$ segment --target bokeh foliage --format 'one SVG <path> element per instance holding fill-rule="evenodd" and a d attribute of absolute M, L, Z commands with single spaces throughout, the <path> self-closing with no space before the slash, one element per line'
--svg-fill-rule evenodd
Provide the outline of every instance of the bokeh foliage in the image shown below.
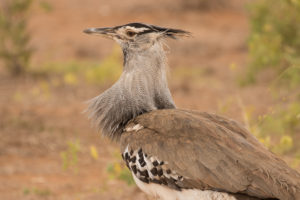
<path fill-rule="evenodd" d="M 273 95 L 279 104 L 267 114 L 251 121 L 252 130 L 268 148 L 277 153 L 282 154 L 287 154 L 292 155 L 295 159 L 292 164 L 296 166 L 300 164 L 300 146 L 299 142 L 300 136 L 300 0 L 284 0 L 276 2 L 269 0 L 254 1 L 249 5 L 250 21 L 250 36 L 248 45 L 249 47 L 250 63 L 247 69 L 247 73 L 243 82 L 244 84 L 255 83 L 257 77 L 263 74 L 269 73 L 269 79 L 263 79 L 268 83 Z"/>
<path fill-rule="evenodd" d="M 31 68 L 30 73 L 32 76 L 45 78 L 46 76 L 49 79 L 54 79 L 56 85 L 61 85 L 61 83 L 72 86 L 71 85 L 75 86 L 79 84 L 89 84 L 101 86 L 109 85 L 117 80 L 121 74 L 122 70 L 122 63 L 121 52 L 119 48 L 114 48 L 111 53 L 104 58 L 100 62 L 74 60 L 58 62 L 51 62 L 45 63 L 38 68 Z"/>
<path fill-rule="evenodd" d="M 246 82 L 254 82 L 257 74 L 263 70 L 268 68 L 274 71 L 275 76 L 280 75 L 282 80 L 289 85 L 294 86 L 300 84 L 300 0 L 283 0 L 275 3 L 271 0 L 260 0 L 262 1 L 257 1 L 249 6 L 251 31 L 249 42 L 249 51 L 251 59 L 251 63 L 249 67 Z"/>
<path fill-rule="evenodd" d="M 0 2 L 0 58 L 3 62 L 5 66 L 11 74 L 16 75 L 24 73 L 28 67 L 30 58 L 32 54 L 32 49 L 29 44 L 30 39 L 30 35 L 27 30 L 28 13 L 32 4 L 33 0 L 4 0 Z"/>
<path fill-rule="evenodd" d="M 52 10 L 52 6 L 44 0 L 1 0 L 0 2 L 0 59 L 4 65 L 7 70 L 13 75 L 19 75 L 23 74 L 27 72 L 30 64 L 30 60 L 34 51 L 30 44 L 31 36 L 32 38 L 31 32 L 28 31 L 28 23 L 30 15 L 34 2 L 39 2 L 39 7 L 48 12 Z"/>

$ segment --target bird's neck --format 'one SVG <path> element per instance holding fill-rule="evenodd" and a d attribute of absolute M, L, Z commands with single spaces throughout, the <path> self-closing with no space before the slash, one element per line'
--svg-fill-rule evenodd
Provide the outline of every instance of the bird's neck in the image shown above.
<path fill-rule="evenodd" d="M 166 70 L 167 64 L 165 53 L 161 43 L 155 43 L 149 47 L 136 49 L 134 48 L 125 48 L 123 49 L 124 61 L 124 73 L 130 72 L 132 71 L 137 72 L 141 70 Z"/>
<path fill-rule="evenodd" d="M 103 93 L 91 100 L 88 110 L 92 119 L 103 133 L 105 135 L 113 139 L 118 139 L 122 133 L 128 121 L 143 113 L 158 109 L 168 109 L 175 108 L 175 106 L 168 87 L 166 75 L 166 60 L 164 50 L 160 44 L 155 44 L 151 47 L 139 52 L 128 50 L 124 53 L 124 69 L 122 74 L 118 81 L 110 88 Z"/>

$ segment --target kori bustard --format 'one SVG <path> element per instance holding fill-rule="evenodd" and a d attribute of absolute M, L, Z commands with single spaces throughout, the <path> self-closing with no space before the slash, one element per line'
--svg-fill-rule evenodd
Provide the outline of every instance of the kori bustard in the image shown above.
<path fill-rule="evenodd" d="M 115 84 L 98 96 L 90 100 L 88 111 L 92 120 L 100 130 L 102 134 L 120 142 L 122 156 L 131 172 L 138 187 L 146 193 L 163 200 L 207 200 L 272 199 L 291 200 L 300 199 L 300 175 L 274 154 L 268 151 L 256 138 L 237 122 L 214 114 L 189 110 L 177 109 L 172 98 L 166 79 L 166 57 L 163 47 L 166 38 L 174 38 L 190 35 L 185 30 L 166 28 L 140 23 L 131 23 L 129 24 L 107 28 L 90 28 L 83 31 L 89 34 L 98 34 L 114 40 L 121 46 L 124 56 L 124 64 L 123 73 Z"/>

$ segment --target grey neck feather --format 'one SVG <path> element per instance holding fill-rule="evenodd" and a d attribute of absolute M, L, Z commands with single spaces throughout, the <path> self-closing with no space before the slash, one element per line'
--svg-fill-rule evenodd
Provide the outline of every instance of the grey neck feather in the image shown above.
<path fill-rule="evenodd" d="M 166 57 L 161 42 L 157 42 L 150 47 L 141 51 L 124 47 L 123 46 L 124 58 L 124 67 L 123 72 L 118 81 L 114 85 L 98 96 L 90 100 L 88 108 L 89 116 L 102 133 L 104 135 L 116 140 L 119 139 L 128 121 L 143 113 L 158 109 L 168 109 L 175 108 L 175 105 L 173 101 L 168 87 L 166 75 Z"/>

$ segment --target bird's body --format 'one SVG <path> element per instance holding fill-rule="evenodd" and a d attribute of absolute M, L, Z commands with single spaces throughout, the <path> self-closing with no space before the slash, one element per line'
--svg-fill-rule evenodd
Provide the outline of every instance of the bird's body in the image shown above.
<path fill-rule="evenodd" d="M 122 156 L 140 189 L 149 194 L 164 200 L 242 200 L 273 199 L 296 200 L 300 199 L 300 174 L 290 168 L 280 159 L 270 152 L 261 144 L 246 130 L 236 122 L 216 115 L 194 111 L 176 109 L 167 84 L 166 75 L 166 61 L 163 46 L 163 38 L 168 37 L 174 38 L 189 33 L 176 29 L 169 29 L 138 23 L 133 23 L 112 28 L 86 29 L 86 33 L 100 33 L 116 40 L 120 45 L 124 53 L 124 70 L 119 80 L 110 88 L 100 95 L 91 100 L 88 110 L 91 117 L 103 134 L 113 139 L 120 141 Z"/>
<path fill-rule="evenodd" d="M 240 199 L 256 199 L 266 199 L 270 198 L 287 199 L 296 199 L 296 194 L 300 196 L 299 189 L 300 176 L 296 171 L 291 169 L 280 159 L 270 152 L 261 144 L 245 129 L 241 125 L 236 122 L 214 114 L 204 113 L 195 111 L 175 109 L 168 110 L 158 110 L 145 114 L 139 116 L 130 122 L 121 137 L 120 141 L 124 159 L 129 167 L 137 178 L 144 183 L 142 188 L 147 188 L 144 184 L 151 183 L 158 183 L 179 192 L 196 192 L 200 195 L 200 191 L 208 191 L 206 195 L 219 195 L 219 198 L 206 198 L 209 199 L 235 199 L 237 194 Z M 143 164 L 145 159 L 152 161 L 152 164 L 147 162 Z M 151 172 L 162 171 L 159 173 L 153 173 Z M 143 172 L 148 169 L 148 173 Z M 136 159 L 132 159 L 135 155 Z"/>

